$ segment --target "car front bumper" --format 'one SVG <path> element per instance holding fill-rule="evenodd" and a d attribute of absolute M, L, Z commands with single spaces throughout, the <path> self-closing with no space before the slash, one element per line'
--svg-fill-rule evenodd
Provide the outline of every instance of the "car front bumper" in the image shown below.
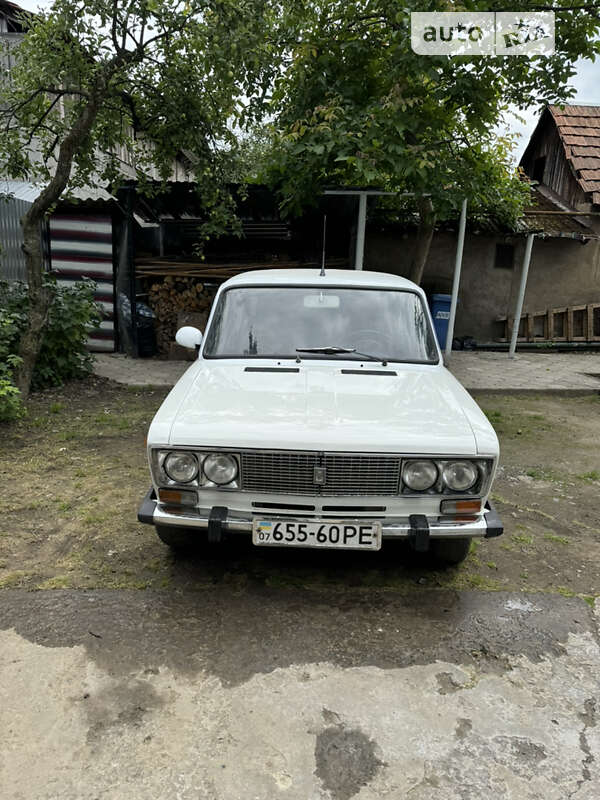
<path fill-rule="evenodd" d="M 138 521 L 148 524 L 193 529 L 207 530 L 209 540 L 219 541 L 223 533 L 252 533 L 253 517 L 250 515 L 244 516 L 229 512 L 226 506 L 216 506 L 209 510 L 198 510 L 189 508 L 175 509 L 166 509 L 156 501 L 155 490 L 151 488 L 146 495 L 138 511 Z M 381 519 L 383 538 L 394 539 L 418 539 L 423 544 L 428 538 L 479 537 L 490 538 L 500 536 L 503 532 L 503 525 L 494 507 L 488 502 L 483 513 L 473 521 L 459 522 L 444 520 L 428 520 L 426 516 L 417 514 L 402 518 L 387 518 Z M 279 515 L 273 514 L 268 517 L 275 519 Z M 261 517 L 268 516 L 263 513 Z"/>

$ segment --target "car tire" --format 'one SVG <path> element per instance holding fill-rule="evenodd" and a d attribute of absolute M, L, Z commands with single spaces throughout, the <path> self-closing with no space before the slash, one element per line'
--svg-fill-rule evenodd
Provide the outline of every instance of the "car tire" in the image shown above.
<path fill-rule="evenodd" d="M 448 564 L 458 564 L 464 561 L 470 551 L 471 539 L 467 537 L 456 538 L 436 539 L 431 541 L 431 552 L 435 558 Z"/>
<path fill-rule="evenodd" d="M 179 551 L 192 550 L 198 546 L 199 534 L 175 527 L 160 525 L 155 525 L 156 532 L 161 541 L 172 549 Z"/>

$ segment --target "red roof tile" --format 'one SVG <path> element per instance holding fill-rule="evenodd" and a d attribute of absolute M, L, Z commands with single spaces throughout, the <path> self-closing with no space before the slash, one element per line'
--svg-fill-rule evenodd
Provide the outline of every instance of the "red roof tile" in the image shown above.
<path fill-rule="evenodd" d="M 565 148 L 565 154 L 583 191 L 590 195 L 590 201 L 596 204 L 600 203 L 600 106 L 589 106 L 567 105 L 562 107 L 554 105 L 548 107 L 557 127 L 558 132 Z"/>

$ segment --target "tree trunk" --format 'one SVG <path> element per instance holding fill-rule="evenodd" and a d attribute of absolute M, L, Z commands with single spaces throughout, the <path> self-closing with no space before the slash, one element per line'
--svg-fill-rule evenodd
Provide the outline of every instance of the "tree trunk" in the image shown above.
<path fill-rule="evenodd" d="M 419 218 L 419 224 L 414 256 L 411 265 L 409 276 L 410 280 L 419 285 L 421 283 L 430 248 L 435 226 L 436 217 L 430 197 L 420 197 L 418 202 Z"/>
<path fill-rule="evenodd" d="M 67 186 L 75 154 L 89 133 L 95 120 L 106 89 L 108 76 L 101 76 L 73 126 L 60 145 L 55 173 L 49 183 L 35 200 L 22 220 L 27 271 L 29 305 L 27 326 L 20 342 L 19 351 L 21 362 L 15 372 L 15 382 L 23 400 L 28 398 L 34 368 L 41 346 L 43 334 L 47 321 L 51 298 L 50 290 L 44 286 L 43 273 L 43 261 L 41 241 L 41 225 L 47 213 L 60 197 Z"/>
<path fill-rule="evenodd" d="M 26 399 L 29 393 L 32 375 L 41 346 L 43 332 L 46 326 L 51 299 L 49 287 L 44 286 L 43 277 L 43 262 L 41 236 L 41 224 L 43 216 L 38 214 L 32 215 L 30 210 L 22 219 L 24 239 L 24 250 L 26 259 L 29 307 L 28 312 L 28 323 L 19 345 L 19 354 L 21 361 L 15 372 L 15 383 L 21 393 L 22 399 Z"/>

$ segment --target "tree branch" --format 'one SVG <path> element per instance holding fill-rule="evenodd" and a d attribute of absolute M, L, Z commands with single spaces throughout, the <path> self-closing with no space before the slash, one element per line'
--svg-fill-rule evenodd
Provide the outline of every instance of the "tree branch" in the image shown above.
<path fill-rule="evenodd" d="M 34 125 L 31 130 L 28 138 L 26 144 L 26 146 L 31 143 L 36 132 L 43 124 L 44 121 L 51 112 L 55 105 L 58 103 L 62 96 L 62 94 L 58 94 L 46 110 Z"/>

